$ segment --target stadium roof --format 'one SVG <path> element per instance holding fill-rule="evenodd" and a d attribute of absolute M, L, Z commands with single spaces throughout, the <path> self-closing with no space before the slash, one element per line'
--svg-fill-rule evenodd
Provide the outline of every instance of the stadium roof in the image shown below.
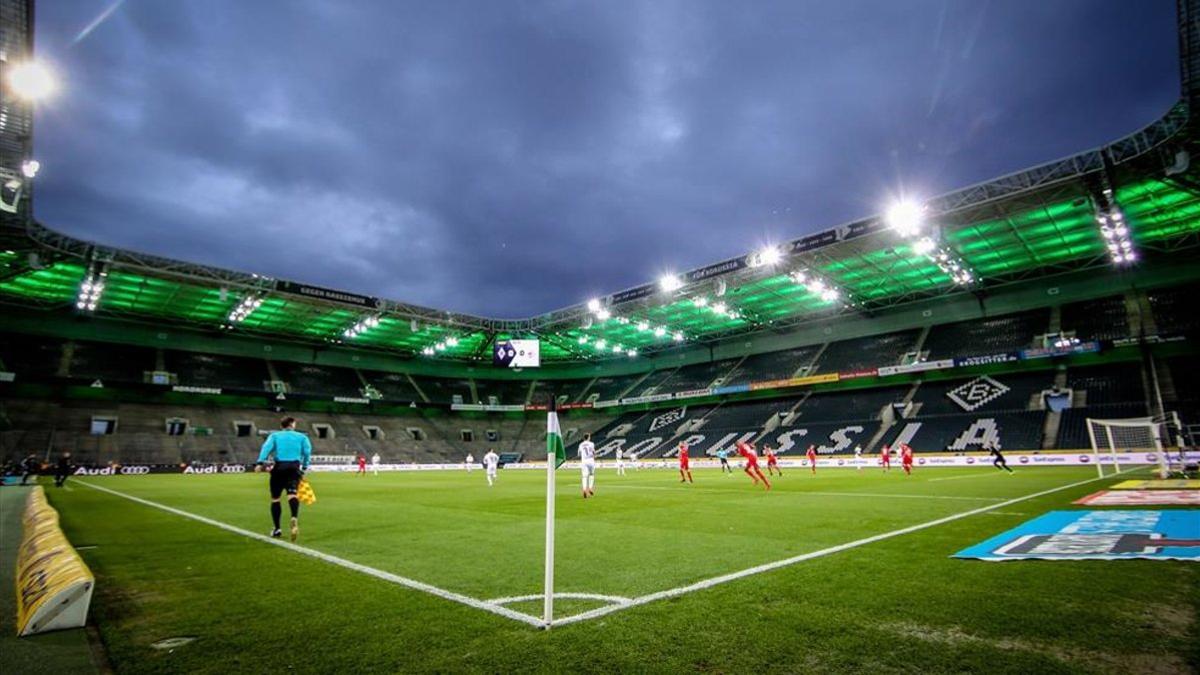
<path fill-rule="evenodd" d="M 473 360 L 486 358 L 494 341 L 511 337 L 540 337 L 544 362 L 630 357 L 767 329 L 776 330 L 819 317 L 877 310 L 921 299 L 957 293 L 984 293 L 1003 284 L 1089 269 L 1110 270 L 1123 264 L 1152 265 L 1163 259 L 1193 258 L 1200 247 L 1200 186 L 1188 158 L 1196 137 L 1192 118 L 1197 28 L 1187 1 L 1180 5 L 1180 36 L 1184 98 L 1153 124 L 1106 146 L 963 189 L 923 203 L 921 232 L 904 235 L 883 216 L 857 221 L 573 306 L 524 320 L 502 320 L 445 311 L 101 246 L 58 234 L 32 218 L 30 186 L 17 169 L 30 157 L 32 118 L 29 105 L 8 98 L 2 103 L 9 122 L 0 131 L 0 163 L 8 202 L 16 195 L 16 213 L 5 213 L 0 233 L 0 303 L 48 310 L 179 325 L 318 343 L 338 343 L 436 359 Z M 21 0 L 3 0 L 6 54 L 22 54 L 31 48 L 27 20 L 16 10 Z M 1135 251 L 1137 262 L 1114 264 L 1110 245 Z"/>

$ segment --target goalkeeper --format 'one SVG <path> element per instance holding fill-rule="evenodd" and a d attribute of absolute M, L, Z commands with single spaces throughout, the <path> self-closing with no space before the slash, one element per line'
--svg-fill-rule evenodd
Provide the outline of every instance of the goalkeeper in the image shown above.
<path fill-rule="evenodd" d="M 298 525 L 299 501 L 297 494 L 299 483 L 310 463 L 312 448 L 309 438 L 296 430 L 296 419 L 289 416 L 282 419 L 280 425 L 282 430 L 271 433 L 264 443 L 254 470 L 259 471 L 273 454 L 275 460 L 270 472 L 271 514 L 274 526 L 270 536 L 277 538 L 281 537 L 280 523 L 282 510 L 280 501 L 282 493 L 287 492 L 291 516 L 290 523 L 290 539 L 296 541 L 299 530 Z"/>

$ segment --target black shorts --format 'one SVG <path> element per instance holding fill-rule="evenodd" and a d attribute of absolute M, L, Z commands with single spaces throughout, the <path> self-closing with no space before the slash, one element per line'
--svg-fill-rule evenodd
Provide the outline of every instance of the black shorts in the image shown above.
<path fill-rule="evenodd" d="M 720 461 L 722 465 L 728 465 L 728 459 L 724 457 L 719 457 Z"/>
<path fill-rule="evenodd" d="M 296 495 L 301 477 L 301 466 L 299 461 L 280 461 L 275 463 L 270 473 L 270 493 L 272 498 L 279 498 L 285 490 L 289 495 Z"/>

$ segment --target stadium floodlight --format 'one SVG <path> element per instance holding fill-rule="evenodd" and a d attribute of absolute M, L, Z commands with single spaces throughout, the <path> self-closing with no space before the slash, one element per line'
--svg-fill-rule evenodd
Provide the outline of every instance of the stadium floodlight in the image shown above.
<path fill-rule="evenodd" d="M 612 315 L 608 309 L 600 309 L 596 314 L 596 318 L 603 321 L 610 319 Z"/>
<path fill-rule="evenodd" d="M 40 169 L 40 162 L 36 160 L 30 159 L 31 160 L 26 160 L 22 163 L 21 168 L 22 173 L 27 179 L 31 179 L 35 178 Z"/>
<path fill-rule="evenodd" d="M 920 231 L 924 221 L 924 207 L 918 203 L 906 200 L 902 200 L 892 205 L 886 212 L 885 221 L 889 227 L 905 238 L 917 235 Z"/>
<path fill-rule="evenodd" d="M 700 296 L 693 299 L 693 305 L 696 307 L 702 308 L 708 305 L 708 300 L 705 296 Z"/>
<path fill-rule="evenodd" d="M 57 79 L 51 69 L 37 61 L 27 61 L 9 66 L 8 82 L 10 89 L 17 97 L 30 102 L 46 99 L 55 93 L 58 89 Z"/>
<path fill-rule="evenodd" d="M 677 331 L 673 335 L 673 341 L 678 342 L 684 342 L 685 338 L 682 332 Z"/>
<path fill-rule="evenodd" d="M 85 276 L 77 295 L 76 308 L 81 311 L 90 313 L 96 310 L 106 287 L 107 272 L 103 270 L 97 274 L 90 269 Z"/>
<path fill-rule="evenodd" d="M 673 274 L 665 274 L 660 277 L 659 282 L 660 289 L 664 292 L 669 293 L 677 290 L 683 286 L 683 282 L 678 277 Z"/>
<path fill-rule="evenodd" d="M 448 347 L 456 347 L 459 343 L 459 338 L 452 336 L 446 339 L 446 343 Z"/>
<path fill-rule="evenodd" d="M 601 350 L 605 349 L 607 345 L 607 341 L 605 339 L 601 339 L 596 341 L 595 345 L 596 349 Z"/>
<path fill-rule="evenodd" d="M 592 313 L 599 312 L 601 308 L 601 304 L 600 300 L 596 298 L 592 298 L 587 301 L 587 309 Z"/>
<path fill-rule="evenodd" d="M 636 326 L 639 332 L 643 332 L 648 331 L 650 327 L 647 321 L 640 321 Z"/>
<path fill-rule="evenodd" d="M 589 338 L 585 335 L 586 336 L 580 336 L 578 339 L 578 344 L 583 345 L 587 343 L 588 339 Z"/>
<path fill-rule="evenodd" d="M 778 248 L 774 246 L 766 246 L 751 256 L 749 262 L 751 267 L 773 266 L 779 263 L 782 259 L 782 255 Z"/>
<path fill-rule="evenodd" d="M 718 315 L 722 315 L 726 314 L 727 310 L 727 305 L 723 302 L 718 302 L 712 306 L 712 310 Z"/>
<path fill-rule="evenodd" d="M 937 247 L 936 241 L 929 237 L 923 237 L 915 242 L 912 247 L 915 252 L 920 255 L 927 255 L 934 251 Z"/>
<path fill-rule="evenodd" d="M 435 351 L 440 352 L 445 351 L 447 347 L 446 346 L 445 342 L 439 342 L 434 345 Z"/>
<path fill-rule="evenodd" d="M 350 338 L 355 338 L 373 328 L 377 327 L 380 323 L 380 319 L 378 315 L 369 315 L 361 319 L 352 326 L 343 331 L 343 337 Z"/>
<path fill-rule="evenodd" d="M 666 328 L 660 326 L 655 328 L 653 332 L 655 336 L 660 338 L 665 336 L 667 332 Z"/>
<path fill-rule="evenodd" d="M 242 298 L 242 300 L 228 313 L 227 320 L 231 327 L 243 321 L 263 304 L 264 297 L 254 294 L 250 294 Z"/>
<path fill-rule="evenodd" d="M 638 354 L 638 350 L 634 348 L 630 348 L 632 349 L 627 350 L 626 354 L 630 357 L 636 357 Z"/>
<path fill-rule="evenodd" d="M 431 356 L 435 354 L 435 348 L 427 346 L 422 349 L 422 354 L 427 356 Z"/>

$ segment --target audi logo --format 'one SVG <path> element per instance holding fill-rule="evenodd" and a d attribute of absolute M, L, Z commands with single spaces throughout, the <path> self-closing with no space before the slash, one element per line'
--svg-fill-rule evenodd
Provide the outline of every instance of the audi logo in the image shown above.
<path fill-rule="evenodd" d="M 244 473 L 246 469 L 243 465 L 224 465 L 220 468 L 222 473 Z"/>
<path fill-rule="evenodd" d="M 1091 459 L 1088 455 L 1080 455 L 1078 460 L 1082 463 L 1088 463 L 1092 460 Z"/>
<path fill-rule="evenodd" d="M 150 467 L 146 466 L 125 466 L 119 468 L 119 473 L 123 475 L 136 475 L 149 474 L 151 471 Z"/>
<path fill-rule="evenodd" d="M 1029 457 L 1025 456 L 1020 456 L 1018 459 L 1019 463 L 1026 464 L 1030 461 Z"/>

